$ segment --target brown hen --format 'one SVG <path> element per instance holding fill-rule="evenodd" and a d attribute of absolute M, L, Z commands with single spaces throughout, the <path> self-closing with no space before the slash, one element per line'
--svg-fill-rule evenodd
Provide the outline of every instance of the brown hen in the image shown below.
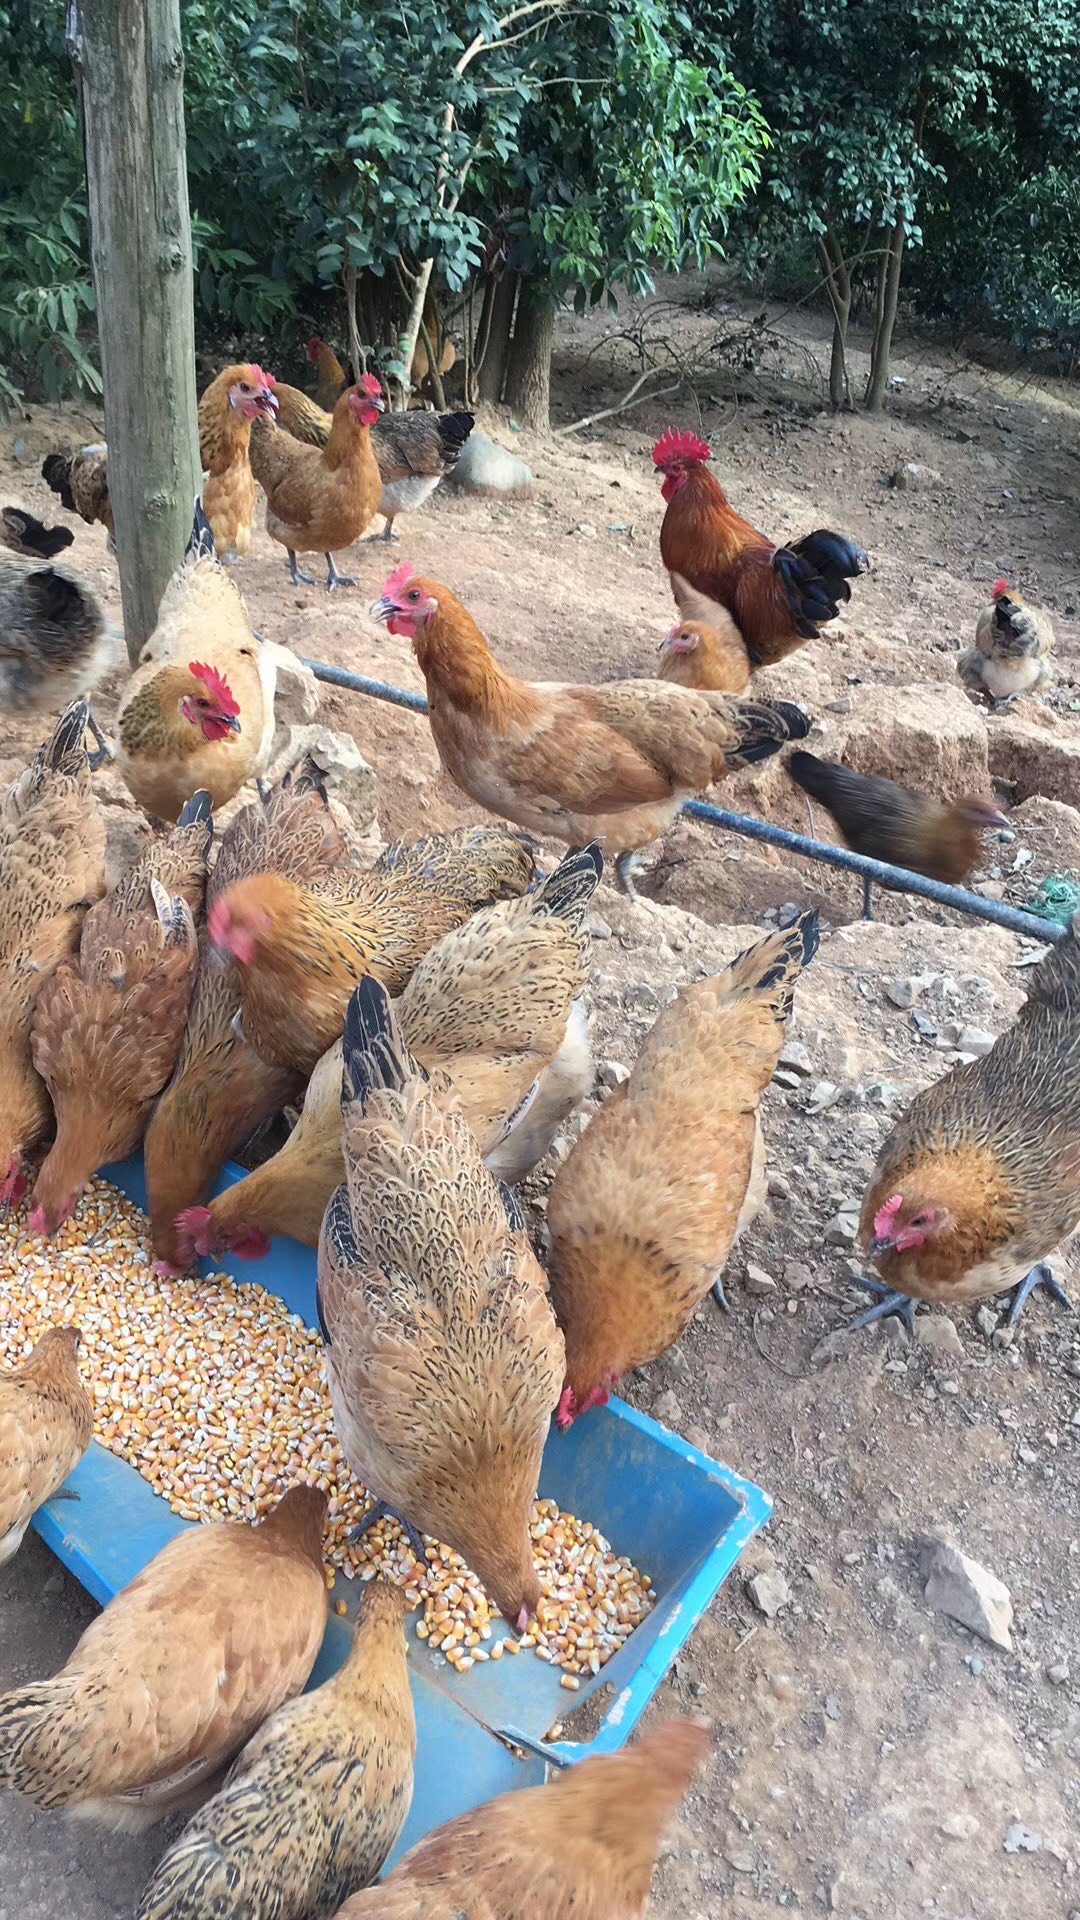
<path fill-rule="evenodd" d="M 296 553 L 321 550 L 328 564 L 327 591 L 357 582 L 338 573 L 332 551 L 348 548 L 363 533 L 378 509 L 383 484 L 372 447 L 370 428 L 386 407 L 377 379 L 365 374 L 357 385 L 346 390 L 335 405 L 329 438 L 323 448 L 311 446 L 280 430 L 264 438 L 259 447 L 259 478 L 267 497 L 267 532 L 287 549 L 288 567 L 294 585 L 312 580 L 297 568 Z"/>
<path fill-rule="evenodd" d="M 0 1377 L 0 1566 L 18 1551 L 33 1514 L 56 1493 L 86 1451 L 92 1437 L 92 1406 L 78 1371 L 76 1356 L 81 1336 L 78 1327 L 65 1325 L 51 1327 L 39 1340 L 26 1360 Z"/>

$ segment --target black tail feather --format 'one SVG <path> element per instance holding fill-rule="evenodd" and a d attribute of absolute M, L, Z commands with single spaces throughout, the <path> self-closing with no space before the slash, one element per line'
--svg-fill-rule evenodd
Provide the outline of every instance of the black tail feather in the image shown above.
<path fill-rule="evenodd" d="M 52 559 L 72 544 L 74 536 L 69 529 L 61 527 L 50 528 L 29 512 L 13 506 L 8 506 L 2 509 L 2 517 L 12 538 L 20 549 L 35 557 L 46 560 Z"/>
<path fill-rule="evenodd" d="M 47 455 L 42 465 L 41 473 L 50 488 L 60 499 L 62 505 L 70 511 L 77 511 L 75 500 L 71 492 L 70 483 L 71 458 L 58 452 Z"/>
<path fill-rule="evenodd" d="M 460 411 L 440 415 L 438 419 L 438 430 L 447 468 L 452 468 L 474 427 L 474 416 L 471 412 Z"/>
<path fill-rule="evenodd" d="M 730 757 L 732 764 L 743 766 L 756 764 L 772 757 L 790 740 L 805 738 L 810 729 L 811 719 L 797 706 L 790 702 L 777 701 L 764 703 L 740 702 L 740 716 L 743 732 L 738 747 L 732 751 Z"/>
<path fill-rule="evenodd" d="M 69 706 L 61 716 L 52 735 L 42 749 L 45 764 L 56 769 L 74 754 L 86 755 L 85 740 L 90 708 L 88 699 L 82 698 Z"/>
<path fill-rule="evenodd" d="M 213 531 L 200 499 L 195 498 L 192 529 L 185 552 L 185 558 L 215 558 L 216 550 Z"/>
<path fill-rule="evenodd" d="M 383 985 L 371 975 L 365 975 L 351 997 L 344 1024 L 342 1105 L 346 1106 L 357 1099 L 363 1106 L 371 1095 L 380 1089 L 401 1090 L 413 1079 L 426 1076 L 410 1055 L 401 1035 L 390 999 Z"/>
<path fill-rule="evenodd" d="M 586 847 L 568 854 L 553 872 L 540 881 L 532 898 L 537 909 L 579 925 L 602 876 L 605 862 L 598 843 L 593 842 Z"/>

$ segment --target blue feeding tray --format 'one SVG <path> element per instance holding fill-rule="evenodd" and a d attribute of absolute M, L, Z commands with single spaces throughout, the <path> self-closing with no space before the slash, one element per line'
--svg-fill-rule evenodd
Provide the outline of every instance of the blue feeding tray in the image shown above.
<path fill-rule="evenodd" d="M 598 1527 L 617 1553 L 626 1555 L 652 1580 L 655 1608 L 598 1674 L 571 1695 L 560 1686 L 560 1670 L 526 1653 L 459 1673 L 408 1629 L 408 1652 L 418 1729 L 416 1784 L 410 1816 L 393 1859 L 435 1826 L 502 1792 L 542 1782 L 547 1764 L 565 1765 L 622 1747 L 740 1554 L 771 1513 L 769 1497 L 623 1401 L 615 1399 L 577 1420 L 566 1434 L 552 1427 L 542 1460 L 539 1493 Z M 49 1502 L 32 1522 L 46 1543 L 99 1603 L 104 1604 L 186 1525 L 135 1469 L 94 1443 L 66 1484 L 80 1499 Z M 314 1250 L 281 1236 L 259 1263 L 203 1262 L 204 1271 L 230 1271 L 275 1293 L 310 1326 L 316 1326 Z M 543 1735 L 601 1689 L 612 1690 L 597 1731 L 589 1741 L 545 1741 Z M 326 1679 L 345 1658 L 351 1628 L 332 1614 L 311 1683 Z M 145 1206 L 145 1180 L 141 1159 L 107 1169 L 105 1174 L 138 1206 Z M 217 1183 L 218 1192 L 244 1176 L 241 1168 L 228 1166 Z M 353 1581 L 339 1576 L 338 1592 L 358 1591 Z"/>

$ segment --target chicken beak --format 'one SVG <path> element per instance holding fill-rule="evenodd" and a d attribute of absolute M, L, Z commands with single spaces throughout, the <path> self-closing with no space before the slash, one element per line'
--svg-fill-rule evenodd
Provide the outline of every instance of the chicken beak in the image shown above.
<path fill-rule="evenodd" d="M 280 410 L 280 403 L 276 395 L 268 389 L 262 392 L 258 397 L 261 411 L 272 419 L 276 417 Z"/>
<path fill-rule="evenodd" d="M 890 1237 L 880 1238 L 875 1236 L 871 1242 L 869 1249 L 869 1258 L 875 1258 L 886 1252 L 893 1250 L 896 1242 Z"/>
<path fill-rule="evenodd" d="M 239 717 L 234 715 L 225 715 L 223 714 L 219 716 L 221 720 L 228 728 L 232 732 L 238 736 L 241 732 L 241 722 Z"/>
<path fill-rule="evenodd" d="M 372 604 L 369 609 L 370 616 L 378 623 L 385 624 L 398 610 L 393 600 L 387 596 L 383 595 Z"/>

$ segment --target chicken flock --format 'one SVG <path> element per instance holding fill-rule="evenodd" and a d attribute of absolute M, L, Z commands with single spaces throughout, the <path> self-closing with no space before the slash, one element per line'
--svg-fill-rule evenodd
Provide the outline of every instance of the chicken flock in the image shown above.
<path fill-rule="evenodd" d="M 665 506 L 659 546 L 678 612 L 655 676 L 592 686 L 516 679 L 449 586 L 398 565 L 371 614 L 414 646 L 441 764 L 493 822 L 393 845 L 364 867 L 312 760 L 268 782 L 282 650 L 253 632 L 230 562 L 248 552 L 259 488 L 294 582 L 301 553 L 323 553 L 330 591 L 353 584 L 334 560 L 371 526 L 422 505 L 469 439 L 469 413 L 390 415 L 372 375 L 350 386 L 326 343 L 312 340 L 316 400 L 247 364 L 225 368 L 199 403 L 204 494 L 153 634 L 120 694 L 111 746 L 94 723 L 88 698 L 119 657 L 92 594 L 56 560 L 71 538 L 10 507 L 0 521 L 0 682 L 12 708 L 59 716 L 0 804 L 0 1201 L 27 1205 L 27 1234 L 54 1234 L 98 1170 L 142 1150 L 154 1252 L 162 1273 L 183 1274 L 209 1255 L 258 1262 L 280 1234 L 317 1248 L 319 1317 L 335 1427 L 346 1461 L 375 1500 L 357 1529 L 392 1514 L 422 1557 L 424 1532 L 460 1552 L 507 1620 L 524 1632 L 541 1599 L 528 1526 L 549 1428 L 594 1418 L 624 1376 L 667 1353 L 709 1293 L 725 1308 L 724 1266 L 767 1192 L 760 1109 L 820 927 L 810 910 L 676 995 L 557 1169 L 539 1256 L 515 1191 L 594 1084 L 588 1038 L 589 910 L 607 861 L 632 898 L 636 857 L 668 830 L 685 801 L 807 736 L 812 720 L 794 703 L 754 695 L 753 676 L 823 633 L 868 562 L 856 543 L 824 528 L 779 547 L 734 512 L 698 435 L 670 429 L 653 449 Z M 428 1835 L 376 1886 L 409 1812 L 416 1742 L 401 1594 L 383 1578 L 364 1588 L 347 1661 L 303 1698 L 327 1622 L 322 1491 L 297 1484 L 258 1522 L 191 1527 L 169 1543 L 90 1625 L 57 1675 L 0 1697 L 0 1783 L 35 1802 L 129 1827 L 190 1813 L 142 1895 L 137 1920 L 633 1920 L 644 1913 L 664 1828 L 709 1748 L 700 1726 L 675 1720 L 545 1786 L 488 1803 Z M 1025 1010 L 985 1057 L 955 1069 L 916 1098 L 883 1145 L 862 1205 L 862 1243 L 881 1275 L 878 1314 L 1016 1289 L 1016 1315 L 1080 1216 L 1080 940 L 1071 932 L 1033 972 Z M 78 1366 L 79 1329 L 55 1325 L 0 1383 L 0 1561 L 90 1446 L 92 1407 Z M 959 885 L 1002 814 L 987 794 L 944 803 L 797 750 L 785 766 L 856 851 Z M 1001 580 L 958 671 L 971 690 L 999 702 L 1048 682 L 1053 629 Z M 129 870 L 107 887 L 105 823 L 93 776 L 106 753 L 152 827 Z M 43 474 L 64 505 L 114 535 L 105 447 L 50 455 Z M 243 1178 L 213 1193 L 223 1165 L 300 1102 L 292 1131 Z M 566 848 L 544 872 L 537 840 Z"/>

